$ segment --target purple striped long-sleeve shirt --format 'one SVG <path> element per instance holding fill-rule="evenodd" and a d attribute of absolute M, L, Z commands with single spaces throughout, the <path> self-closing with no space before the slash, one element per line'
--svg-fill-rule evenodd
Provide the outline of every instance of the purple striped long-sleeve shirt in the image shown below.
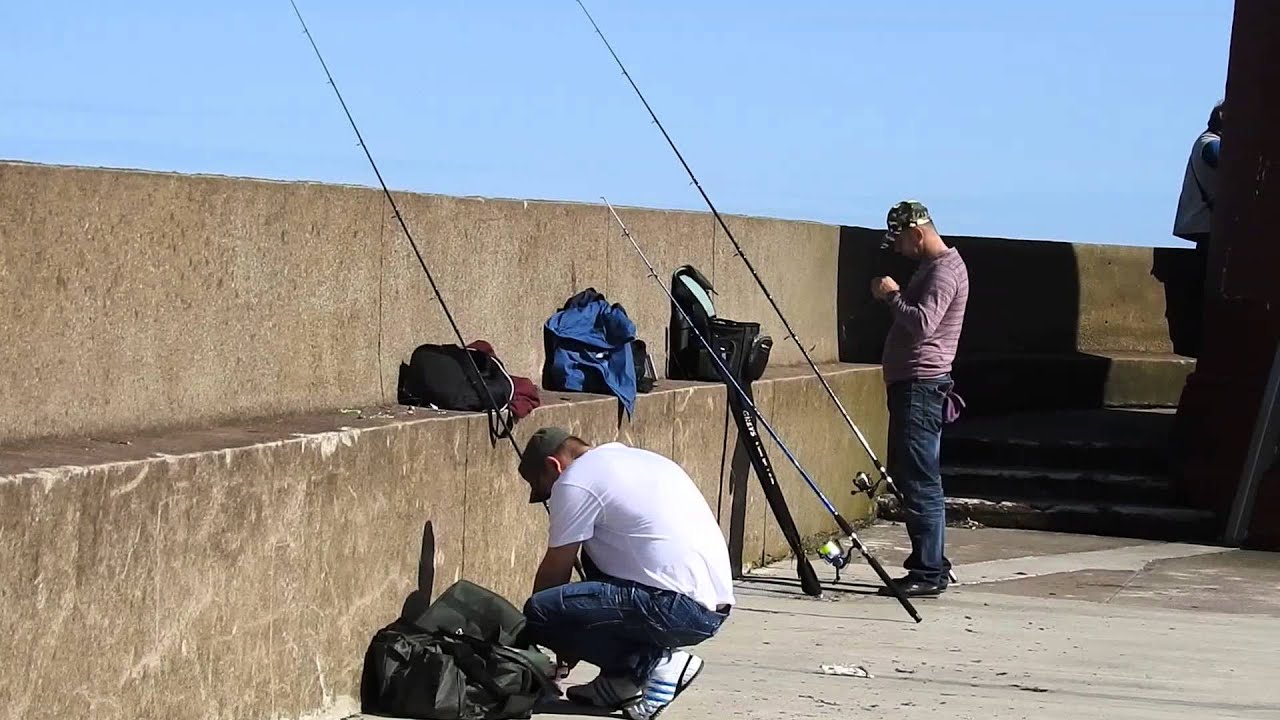
<path fill-rule="evenodd" d="M 886 384 L 907 380 L 939 377 L 951 371 L 962 329 L 969 288 L 967 268 L 958 251 L 952 247 L 938 257 L 923 261 L 904 290 L 890 297 L 888 303 L 894 319 L 882 355 L 883 374 Z"/>

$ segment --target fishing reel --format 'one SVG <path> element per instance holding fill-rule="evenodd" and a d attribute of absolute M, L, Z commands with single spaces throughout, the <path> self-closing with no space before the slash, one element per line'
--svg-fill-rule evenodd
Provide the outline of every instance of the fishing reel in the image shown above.
<path fill-rule="evenodd" d="M 838 539 L 832 539 L 822 545 L 817 552 L 818 556 L 835 570 L 835 581 L 837 584 L 840 580 L 840 574 L 843 569 L 853 562 L 852 553 L 852 548 L 845 549 Z"/>
<path fill-rule="evenodd" d="M 873 482 L 867 473 L 860 471 L 853 477 L 852 482 L 856 489 L 851 491 L 851 495 L 865 494 L 870 499 L 874 499 L 879 486 L 885 482 L 883 478 L 877 482 Z"/>

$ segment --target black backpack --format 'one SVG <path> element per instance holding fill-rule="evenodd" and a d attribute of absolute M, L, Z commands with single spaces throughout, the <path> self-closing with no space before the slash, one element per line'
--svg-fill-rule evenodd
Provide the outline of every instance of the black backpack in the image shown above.
<path fill-rule="evenodd" d="M 423 344 L 415 349 L 408 364 L 401 363 L 398 396 L 399 404 L 415 406 L 434 406 L 443 410 L 485 412 L 490 414 L 490 430 L 493 437 L 505 437 L 515 423 L 510 407 L 515 391 L 514 382 L 499 359 L 480 350 L 453 345 Z M 475 374 L 475 367 L 480 368 L 480 379 Z M 475 366 L 467 358 L 468 353 L 475 362 Z M 497 403 L 496 413 L 492 403 Z"/>
<path fill-rule="evenodd" d="M 553 685 L 554 666 L 550 658 L 522 639 L 525 619 L 522 613 L 502 597 L 465 579 L 454 584 L 416 618 L 401 617 L 375 633 L 365 656 L 360 690 L 362 713 L 428 720 L 500 720 L 531 717 L 534 706 Z"/>
<path fill-rule="evenodd" d="M 704 345 L 693 331 L 694 326 L 710 344 L 717 349 L 717 354 L 736 381 L 750 383 L 762 377 L 769 359 L 773 342 L 770 336 L 760 334 L 760 323 L 734 321 L 718 317 L 712 297 L 716 292 L 710 281 L 691 265 L 683 265 L 672 274 L 671 293 L 676 302 L 672 306 L 668 334 L 668 354 L 667 377 L 672 379 L 722 382 L 718 368 Z M 693 327 L 685 318 L 686 313 L 693 322 Z"/>

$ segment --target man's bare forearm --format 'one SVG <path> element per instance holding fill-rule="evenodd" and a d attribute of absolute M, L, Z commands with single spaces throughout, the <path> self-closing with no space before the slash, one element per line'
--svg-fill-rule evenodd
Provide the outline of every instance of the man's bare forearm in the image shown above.
<path fill-rule="evenodd" d="M 535 576 L 533 592 L 536 593 L 565 584 L 569 581 L 569 574 L 562 575 L 544 566 L 540 567 Z"/>
<path fill-rule="evenodd" d="M 566 584 L 570 581 L 574 561 L 577 556 L 579 544 L 575 544 L 568 546 L 548 549 L 535 575 L 534 582 L 534 593 Z"/>

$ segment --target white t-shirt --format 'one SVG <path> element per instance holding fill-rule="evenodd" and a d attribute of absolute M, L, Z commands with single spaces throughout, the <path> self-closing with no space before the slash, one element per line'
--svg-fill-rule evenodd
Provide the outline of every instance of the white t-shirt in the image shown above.
<path fill-rule="evenodd" d="M 549 545 L 554 548 L 581 541 L 600 571 L 614 577 L 681 593 L 710 609 L 735 602 L 727 546 L 716 519 L 695 483 L 678 464 L 656 453 L 614 442 L 595 447 L 575 460 L 554 484 L 549 501 L 550 513 Z"/>

